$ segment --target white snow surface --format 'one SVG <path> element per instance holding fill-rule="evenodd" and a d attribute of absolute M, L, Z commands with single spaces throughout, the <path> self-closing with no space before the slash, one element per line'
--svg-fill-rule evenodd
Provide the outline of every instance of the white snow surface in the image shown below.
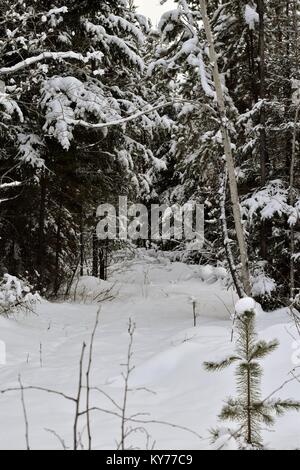
<path fill-rule="evenodd" d="M 245 20 L 251 30 L 253 30 L 255 29 L 255 25 L 259 22 L 259 15 L 256 10 L 255 8 L 250 5 L 246 5 L 245 12 Z"/>
<path fill-rule="evenodd" d="M 244 297 L 246 298 L 241 299 L 236 303 L 235 310 L 238 315 L 241 315 L 247 312 L 250 312 L 255 311 L 256 307 L 256 303 L 255 300 L 249 297 Z"/>
<path fill-rule="evenodd" d="M 100 388 L 117 402 L 121 402 L 123 393 L 122 366 L 126 361 L 128 344 L 128 318 L 136 323 L 133 348 L 133 363 L 135 367 L 129 387 L 139 389 L 129 393 L 128 414 L 148 413 L 140 419 L 165 421 L 189 428 L 202 436 L 203 440 L 188 432 L 160 424 L 144 424 L 157 449 L 210 449 L 209 429 L 218 425 L 217 417 L 227 396 L 235 395 L 234 368 L 221 373 L 210 374 L 203 369 L 203 362 L 232 353 L 234 346 L 231 342 L 232 321 L 230 317 L 234 312 L 237 299 L 234 292 L 225 287 L 224 270 L 211 267 L 189 266 L 179 263 L 172 263 L 164 256 L 144 256 L 130 261 L 121 261 L 112 267 L 109 280 L 105 283 L 86 276 L 79 284 L 89 295 L 114 286 L 116 299 L 102 303 L 99 328 L 95 337 L 91 385 Z M 38 306 L 38 315 L 18 316 L 14 318 L 0 318 L 0 340 L 6 344 L 7 364 L 0 367 L 1 389 L 18 386 L 18 375 L 21 374 L 23 385 L 45 387 L 76 396 L 80 353 L 83 341 L 89 342 L 97 311 L 97 303 L 70 303 L 43 303 Z M 63 439 L 68 447 L 72 448 L 72 430 L 74 415 L 74 404 L 56 395 L 27 390 L 24 394 L 28 418 L 30 444 L 32 449 L 60 449 L 61 445 L 55 436 L 45 430 L 53 430 Z M 287 379 L 288 373 L 296 364 L 300 365 L 300 344 L 297 340 L 297 333 L 285 310 L 260 315 L 257 320 L 259 336 L 264 340 L 280 339 L 280 348 L 264 362 L 265 370 L 262 395 L 267 396 Z M 25 429 L 20 392 L 11 392 L 0 396 L 0 449 L 25 449 Z M 271 449 L 294 449 L 300 446 L 299 415 L 293 412 L 278 420 L 273 432 L 266 432 L 264 438 Z M 93 449 L 115 449 L 120 437 L 120 419 L 96 411 L 92 416 Z M 281 398 L 300 398 L 300 386 L 298 382 L 292 382 L 279 392 Z M 116 411 L 110 400 L 96 392 L 92 392 L 91 405 Z M 146 433 L 136 431 L 128 439 L 127 445 L 145 449 Z M 87 445 L 85 419 L 81 418 L 79 429 L 83 431 L 82 444 Z M 193 327 L 193 301 L 197 304 L 197 328 Z M 223 423 L 224 428 L 231 423 Z"/>

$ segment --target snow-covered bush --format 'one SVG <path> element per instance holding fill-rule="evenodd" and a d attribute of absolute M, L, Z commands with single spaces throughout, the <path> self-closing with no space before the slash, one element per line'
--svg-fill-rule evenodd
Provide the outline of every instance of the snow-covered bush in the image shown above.
<path fill-rule="evenodd" d="M 253 273 L 251 277 L 252 289 L 252 294 L 255 299 L 267 306 L 272 305 L 273 297 L 276 297 L 277 291 L 277 285 L 276 281 L 265 272 L 266 267 L 267 269 L 266 263 L 258 263 L 256 267 L 253 269 Z"/>
<path fill-rule="evenodd" d="M 41 299 L 38 293 L 34 292 L 31 286 L 24 280 L 18 279 L 17 277 L 5 274 L 2 281 L 0 283 L 0 315 L 8 315 L 13 313 L 33 311 L 37 302 L 39 302 Z"/>
<path fill-rule="evenodd" d="M 105 301 L 110 301 L 114 300 L 117 295 L 117 290 L 115 284 L 97 278 L 92 276 L 82 276 L 75 280 L 72 285 L 69 291 L 68 295 L 64 295 L 64 299 L 84 304 L 101 303 Z"/>

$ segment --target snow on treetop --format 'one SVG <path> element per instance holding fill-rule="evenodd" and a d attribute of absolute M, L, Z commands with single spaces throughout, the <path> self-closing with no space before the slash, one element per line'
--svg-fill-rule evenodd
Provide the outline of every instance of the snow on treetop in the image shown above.
<path fill-rule="evenodd" d="M 170 22 L 178 22 L 181 15 L 182 15 L 182 11 L 179 9 L 175 9 L 168 11 L 163 14 L 160 21 L 158 26 L 158 30 L 161 32 L 163 32 L 165 28 L 169 26 Z"/>
<path fill-rule="evenodd" d="M 246 313 L 246 312 L 250 312 L 255 311 L 256 305 L 256 304 L 255 300 L 249 297 L 244 297 L 246 298 L 241 299 L 237 302 L 235 306 L 235 310 L 238 315 L 242 315 Z"/>
<path fill-rule="evenodd" d="M 68 7 L 64 6 L 60 8 L 55 7 L 50 10 L 47 14 L 42 16 L 42 22 L 45 23 L 49 21 L 51 27 L 54 28 L 58 26 L 59 24 L 63 22 L 63 18 L 62 14 L 68 13 Z"/>
<path fill-rule="evenodd" d="M 255 28 L 255 24 L 259 22 L 259 16 L 256 10 L 256 9 L 249 5 L 246 5 L 245 12 L 245 20 L 251 30 L 254 30 Z"/>

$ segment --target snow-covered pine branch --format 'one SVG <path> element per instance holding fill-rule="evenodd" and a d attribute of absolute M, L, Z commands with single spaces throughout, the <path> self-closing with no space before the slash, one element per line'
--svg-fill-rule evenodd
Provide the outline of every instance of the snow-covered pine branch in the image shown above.
<path fill-rule="evenodd" d="M 65 150 L 69 150 L 73 137 L 73 130 L 75 126 L 80 126 L 92 129 L 105 129 L 117 126 L 121 126 L 129 122 L 134 121 L 145 116 L 172 105 L 172 103 L 162 103 L 156 106 L 147 106 L 144 110 L 136 112 L 129 116 L 122 118 L 121 104 L 124 104 L 124 100 L 120 102 L 105 92 L 103 88 L 92 83 L 86 84 L 73 77 L 55 77 L 45 82 L 42 87 L 42 95 L 41 106 L 45 113 L 46 122 L 44 126 L 44 131 L 57 139 Z M 100 122 L 94 122 L 87 120 L 90 118 Z M 131 103 L 130 109 L 134 108 Z"/>
<path fill-rule="evenodd" d="M 36 56 L 30 57 L 21 61 L 14 65 L 9 67 L 4 67 L 0 68 L 0 76 L 3 76 L 12 74 L 36 64 L 43 61 L 48 60 L 58 61 L 65 60 L 76 60 L 85 63 L 97 59 L 98 61 L 102 59 L 102 54 L 98 52 L 94 53 L 89 53 L 85 56 L 82 54 L 71 51 L 65 52 L 49 52 L 44 52 Z"/>
<path fill-rule="evenodd" d="M 18 104 L 17 104 L 15 100 L 12 99 L 10 95 L 5 92 L 0 91 L 0 112 L 3 116 L 3 119 L 11 120 L 12 116 L 15 114 L 17 115 L 20 122 L 23 123 L 24 121 L 24 116 L 22 111 Z M 4 111 L 1 111 L 1 107 L 2 109 Z"/>
<path fill-rule="evenodd" d="M 21 182 L 15 181 L 14 182 L 8 183 L 3 183 L 1 184 L 0 182 L 0 190 L 7 189 L 9 189 L 21 186 L 22 184 Z"/>
<path fill-rule="evenodd" d="M 39 136 L 34 134 L 17 133 L 18 151 L 18 158 L 21 163 L 31 166 L 33 168 L 40 169 L 45 168 L 45 162 L 41 155 L 41 149 L 45 148 L 45 144 Z"/>
<path fill-rule="evenodd" d="M 114 121 L 103 123 L 96 124 L 87 122 L 82 120 L 71 121 L 73 125 L 78 125 L 83 127 L 95 129 L 102 129 L 117 126 L 123 125 L 129 122 L 136 120 L 145 115 L 150 114 L 158 110 L 172 106 L 175 103 L 171 102 L 167 102 L 161 104 L 136 113 L 130 116 Z"/>
<path fill-rule="evenodd" d="M 108 34 L 105 29 L 102 25 L 96 25 L 89 21 L 85 21 L 83 24 L 88 34 L 91 35 L 93 43 L 95 44 L 99 42 L 101 44 L 106 48 L 115 48 L 119 49 L 122 54 L 127 58 L 129 62 L 138 67 L 142 70 L 144 69 L 144 62 L 140 55 L 138 55 L 128 42 L 116 35 Z M 133 34 L 137 35 L 134 30 Z"/>

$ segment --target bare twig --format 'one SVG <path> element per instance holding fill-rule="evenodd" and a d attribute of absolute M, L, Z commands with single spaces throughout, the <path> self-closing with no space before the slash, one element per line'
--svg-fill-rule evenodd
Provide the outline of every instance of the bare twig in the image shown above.
<path fill-rule="evenodd" d="M 166 421 L 152 419 L 146 420 L 139 419 L 131 417 L 125 418 L 124 421 L 126 422 L 145 425 L 146 424 L 160 425 L 168 427 L 175 429 L 181 430 L 193 435 L 199 439 L 204 441 L 203 437 L 196 432 L 187 427 L 179 425 L 174 424 Z M 122 419 L 122 414 L 118 413 L 118 412 L 98 407 L 92 407 L 88 412 L 99 412 L 113 416 Z M 86 410 L 78 415 L 82 416 L 86 414 Z"/>
<path fill-rule="evenodd" d="M 125 450 L 126 432 L 126 419 L 127 405 L 129 390 L 129 382 L 130 376 L 133 370 L 134 370 L 134 366 L 131 366 L 131 362 L 133 354 L 132 351 L 133 343 L 135 328 L 135 324 L 129 319 L 128 333 L 130 338 L 129 343 L 127 355 L 127 362 L 125 365 L 125 373 L 123 374 L 124 380 L 124 389 L 123 402 L 121 414 L 122 414 L 121 420 L 121 439 L 120 446 L 123 451 Z"/>
<path fill-rule="evenodd" d="M 21 395 L 21 399 L 23 411 L 24 418 L 25 424 L 25 432 L 26 446 L 28 452 L 30 450 L 29 437 L 29 427 L 27 413 L 24 395 L 24 388 L 21 380 L 21 376 L 19 376 L 18 380 L 20 387 Z"/>
<path fill-rule="evenodd" d="M 97 387 L 90 387 L 90 391 L 96 391 L 103 395 L 105 397 L 120 411 L 122 410 L 121 406 L 107 393 L 101 389 Z"/>
<path fill-rule="evenodd" d="M 93 354 L 93 350 L 95 335 L 98 327 L 101 308 L 99 308 L 96 317 L 95 325 L 92 334 L 90 343 L 88 367 L 86 373 L 86 394 L 87 424 L 87 429 L 89 446 L 89 450 L 92 450 L 92 437 L 91 428 L 89 408 L 90 408 L 90 375 L 92 364 Z"/>
<path fill-rule="evenodd" d="M 78 422 L 80 414 L 80 403 L 83 386 L 82 387 L 83 377 L 83 364 L 84 356 L 86 348 L 86 344 L 84 343 L 83 343 L 80 360 L 79 369 L 79 376 L 78 391 L 76 400 L 75 421 L 74 419 L 73 434 L 74 432 L 73 439 L 73 443 L 75 452 L 78 448 Z"/>
<path fill-rule="evenodd" d="M 292 375 L 292 378 L 287 380 L 262 401 L 262 403 L 264 403 L 268 401 L 276 394 L 280 391 L 284 389 L 287 385 L 297 380 L 298 382 L 300 379 L 300 375 L 296 376 L 295 374 L 295 370 L 297 369 L 293 369 L 293 370 L 289 372 L 289 375 Z"/>
<path fill-rule="evenodd" d="M 68 447 L 66 445 L 64 440 L 53 430 L 46 428 L 45 427 L 45 431 L 53 435 L 58 440 L 61 445 L 63 449 L 64 450 L 68 450 Z"/>
<path fill-rule="evenodd" d="M 89 450 L 92 446 L 92 435 L 90 423 L 90 414 L 97 411 L 117 418 L 121 420 L 121 442 L 116 445 L 124 451 L 126 447 L 126 441 L 129 436 L 135 432 L 143 432 L 147 438 L 147 448 L 150 447 L 150 435 L 144 427 L 146 424 L 161 425 L 187 432 L 202 440 L 204 439 L 196 432 L 186 427 L 159 420 L 147 419 L 148 413 L 137 413 L 127 417 L 128 396 L 130 392 L 143 390 L 151 393 L 155 393 L 145 388 L 133 389 L 129 387 L 129 382 L 130 376 L 135 367 L 131 365 L 133 355 L 132 351 L 135 328 L 135 324 L 130 321 L 128 331 L 130 338 L 127 354 L 127 360 L 123 376 L 125 384 L 122 404 L 120 405 L 107 393 L 99 388 L 90 386 L 90 374 L 92 366 L 94 340 L 99 322 L 99 309 L 91 338 L 88 366 L 86 373 L 86 386 L 83 385 L 83 369 L 86 346 L 85 342 L 82 346 L 79 367 L 79 378 L 77 396 L 70 396 L 59 391 L 42 387 L 28 386 L 24 387 L 19 377 L 19 387 L 13 387 L 0 390 L 0 395 L 12 392 L 21 391 L 23 409 L 26 429 L 26 440 L 28 450 L 29 448 L 29 439 L 28 422 L 24 398 L 24 391 L 39 391 L 55 395 L 72 402 L 75 406 L 75 415 L 73 427 L 73 447 L 76 451 L 79 447 L 84 448 L 82 440 L 84 430 L 78 434 L 78 424 L 81 417 L 86 416 L 88 439 L 89 437 Z M 90 394 L 92 390 L 97 391 L 107 398 L 116 409 L 115 411 L 90 405 Z M 58 439 L 64 450 L 68 449 L 63 439 L 54 430 L 46 429 L 46 431 L 52 434 Z M 84 389 L 86 389 L 86 408 L 82 412 L 80 408 L 82 394 Z M 130 424 L 138 425 L 132 428 Z"/>
<path fill-rule="evenodd" d="M 48 393 L 60 396 L 63 398 L 76 403 L 76 398 L 67 395 L 61 392 L 41 387 L 29 386 L 24 387 L 23 385 L 23 391 L 27 390 L 47 392 Z M 20 387 L 16 387 L 14 388 L 9 388 L 1 390 L 0 389 L 0 394 L 5 394 L 7 393 L 20 391 Z"/>

